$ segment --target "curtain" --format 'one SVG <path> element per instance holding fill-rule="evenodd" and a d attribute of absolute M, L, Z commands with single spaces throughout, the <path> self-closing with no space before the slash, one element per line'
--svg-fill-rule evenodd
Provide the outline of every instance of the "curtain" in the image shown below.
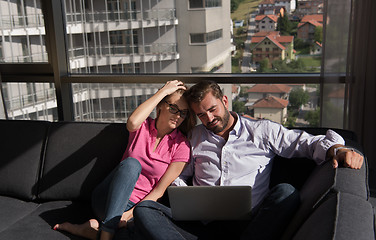
<path fill-rule="evenodd" d="M 338 128 L 343 128 L 346 121 L 346 111 L 347 107 L 346 100 L 346 85 L 341 80 L 346 74 L 348 59 L 349 38 L 351 22 L 351 0 L 327 0 L 325 5 L 324 16 L 324 36 L 322 68 L 321 76 L 322 76 L 321 92 L 322 100 L 321 98 L 322 109 L 321 124 L 323 127 Z"/>
<path fill-rule="evenodd" d="M 7 119 L 7 115 L 6 110 L 5 103 L 3 95 L 2 83 L 1 76 L 1 72 L 0 74 L 0 119 Z"/>
<path fill-rule="evenodd" d="M 322 101 L 321 99 L 322 108 L 321 125 L 327 127 L 348 129 L 354 131 L 357 135 L 360 142 L 367 157 L 370 171 L 370 187 L 376 189 L 376 153 L 373 149 L 376 142 L 374 139 L 376 136 L 376 13 L 376 0 L 327 0 L 326 5 L 326 25 L 324 25 L 324 52 L 321 76 L 322 76 Z M 345 83 L 340 81 L 341 76 L 345 76 Z"/>
<path fill-rule="evenodd" d="M 376 0 L 354 0 L 353 20 L 351 38 L 351 62 L 349 68 L 349 105 L 348 128 L 356 132 L 363 147 L 368 160 L 370 171 L 370 187 L 376 189 L 376 151 L 374 150 L 376 141 L 374 140 L 376 137 L 376 13 Z"/>

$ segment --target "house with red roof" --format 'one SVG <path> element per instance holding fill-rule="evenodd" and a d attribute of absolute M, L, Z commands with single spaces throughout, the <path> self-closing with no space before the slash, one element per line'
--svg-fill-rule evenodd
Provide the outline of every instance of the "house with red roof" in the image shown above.
<path fill-rule="evenodd" d="M 297 2 L 296 9 L 294 13 L 294 15 L 300 19 L 304 17 L 306 15 L 319 14 L 323 14 L 324 5 L 324 1 L 322 0 L 300 0 L 298 1 Z"/>
<path fill-rule="evenodd" d="M 321 55 L 322 53 L 322 44 L 316 41 L 313 45 L 310 51 L 310 55 Z"/>
<path fill-rule="evenodd" d="M 339 88 L 335 89 L 331 89 L 330 93 L 328 94 L 328 98 L 331 103 L 339 109 L 343 109 L 344 108 L 345 96 L 345 88 L 341 86 Z"/>
<path fill-rule="evenodd" d="M 293 88 L 285 84 L 256 84 L 247 90 L 248 98 L 248 105 L 251 105 L 260 99 L 265 98 L 269 96 L 274 96 L 274 97 L 287 100 L 289 96 L 289 94 L 292 89 Z"/>
<path fill-rule="evenodd" d="M 283 99 L 275 97 L 276 96 L 267 96 L 267 97 L 260 99 L 253 104 L 250 108 L 252 109 L 251 112 L 253 112 L 253 117 L 257 119 L 268 119 L 281 124 L 285 123 L 287 119 L 287 112 L 288 100 Z"/>
<path fill-rule="evenodd" d="M 252 38 L 251 42 L 252 64 L 259 64 L 262 60 L 266 58 L 269 60 L 269 64 L 271 65 L 273 61 L 281 59 L 281 60 L 285 60 L 290 61 L 295 59 L 294 40 L 294 36 L 281 36 L 277 30 L 272 32 L 259 32 L 255 34 Z"/>
<path fill-rule="evenodd" d="M 275 31 L 277 26 L 278 16 L 276 15 L 257 15 L 255 18 L 256 28 L 256 32 L 265 31 Z"/>
<path fill-rule="evenodd" d="M 303 41 L 308 41 L 313 42 L 314 40 L 315 29 L 318 27 L 323 27 L 323 15 L 321 14 L 318 14 L 314 15 L 308 15 L 304 16 L 298 25 L 297 36 L 299 38 L 305 40 Z"/>

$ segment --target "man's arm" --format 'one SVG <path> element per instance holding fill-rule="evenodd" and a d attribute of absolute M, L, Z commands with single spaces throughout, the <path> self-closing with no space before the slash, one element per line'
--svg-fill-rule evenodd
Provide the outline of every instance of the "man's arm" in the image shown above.
<path fill-rule="evenodd" d="M 355 151 L 354 150 L 354 149 L 340 144 L 336 144 L 329 148 L 326 155 L 328 160 L 332 160 L 333 167 L 336 168 L 341 164 L 345 167 L 347 167 L 355 169 L 360 169 L 362 166 L 364 159 L 362 155 Z"/>

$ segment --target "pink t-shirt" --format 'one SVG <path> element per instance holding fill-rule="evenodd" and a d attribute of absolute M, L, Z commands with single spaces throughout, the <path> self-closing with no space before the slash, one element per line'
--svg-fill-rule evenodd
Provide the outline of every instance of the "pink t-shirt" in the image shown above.
<path fill-rule="evenodd" d="M 135 203 L 137 203 L 145 197 L 156 185 L 167 169 L 171 162 L 188 162 L 190 158 L 190 146 L 188 141 L 182 133 L 176 129 L 169 134 L 164 136 L 154 152 L 153 151 L 155 144 L 157 133 L 155 126 L 155 120 L 150 117 L 146 119 L 138 130 L 134 132 L 130 132 L 129 136 L 128 145 L 123 157 L 123 160 L 128 157 L 132 157 L 138 160 L 142 167 L 141 173 L 129 200 Z"/>

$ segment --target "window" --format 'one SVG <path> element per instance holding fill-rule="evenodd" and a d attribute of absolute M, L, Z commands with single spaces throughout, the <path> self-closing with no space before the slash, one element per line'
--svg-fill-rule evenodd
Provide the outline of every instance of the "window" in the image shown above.
<path fill-rule="evenodd" d="M 204 43 L 208 43 L 215 40 L 222 38 L 222 29 L 214 31 L 213 32 L 196 34 L 190 34 L 190 40 L 191 44 Z"/>
<path fill-rule="evenodd" d="M 205 43 L 205 34 L 203 33 L 199 33 L 201 34 L 191 34 L 190 36 L 191 40 L 190 41 L 192 44 L 197 43 Z"/>
<path fill-rule="evenodd" d="M 218 7 L 222 6 L 222 0 L 189 0 L 189 8 L 193 9 L 196 8 L 205 8 Z"/>
<path fill-rule="evenodd" d="M 190 83 L 194 81 L 194 73 L 207 73 L 209 78 L 216 79 L 215 73 L 236 73 L 229 81 L 236 83 L 237 73 L 257 74 L 262 76 L 255 81 L 277 82 L 290 80 L 285 77 L 279 78 L 278 73 L 307 73 L 308 77 L 291 74 L 294 82 L 318 83 L 321 64 L 321 56 L 310 56 L 302 42 L 299 49 L 290 42 L 288 36 L 276 35 L 271 38 L 286 47 L 285 60 L 275 51 L 281 51 L 268 41 L 264 41 L 270 54 L 265 53 L 259 46 L 266 36 L 261 34 L 259 42 L 251 41 L 249 50 L 253 52 L 248 62 L 243 57 L 246 32 L 230 29 L 231 11 L 231 1 L 205 0 L 191 0 L 187 2 L 166 0 L 150 1 L 118 0 L 86 0 L 80 1 L 62 0 L 56 5 L 62 5 L 61 14 L 66 17 L 66 22 L 62 24 L 67 44 L 65 53 L 57 53 L 67 64 L 68 71 L 60 69 L 62 73 L 61 82 L 72 89 L 72 99 L 62 98 L 66 101 L 72 101 L 74 119 L 114 121 L 123 121 L 134 108 L 148 96 L 152 95 L 154 90 L 159 88 L 161 84 L 155 86 L 149 83 L 162 82 L 174 74 Z M 42 119 L 42 112 L 46 113 L 46 119 L 57 120 L 57 107 L 51 106 L 55 91 L 61 93 L 62 89 L 55 89 L 51 63 L 47 70 L 42 67 L 48 64 L 46 39 L 44 25 L 45 20 L 42 11 L 42 3 L 52 6 L 52 1 L 0 0 L 1 12 L 1 29 L 4 33 L 0 37 L 0 61 L 7 63 L 28 62 L 38 63 L 42 62 L 36 70 L 40 75 L 25 79 L 19 78 L 17 83 L 5 75 L 3 87 L 7 101 L 8 113 L 13 119 L 28 118 Z M 43 109 L 28 110 L 30 103 L 42 103 L 48 106 Z M 51 23 L 58 24 L 52 13 L 46 16 L 47 28 Z M 195 19 L 209 19 L 200 26 L 193 24 Z M 209 10 L 188 11 L 191 8 L 214 8 Z M 18 73 L 13 70 L 5 70 L 13 74 Z M 140 74 L 140 77 L 133 77 L 132 74 Z M 193 23 L 187 28 L 187 21 Z M 297 59 L 305 64 L 297 64 Z M 51 61 L 57 60 L 53 55 Z"/>
<path fill-rule="evenodd" d="M 10 1 L 0 0 L 1 17 L 0 29 L 2 33 L 0 37 L 2 51 L 0 57 L 0 61 L 9 63 L 30 62 L 47 62 L 48 58 L 45 43 L 45 35 L 44 18 L 40 7 L 41 3 L 40 0 L 24 2 L 24 0 Z"/>
<path fill-rule="evenodd" d="M 0 62 L 3 62 L 3 50 L 1 49 L 3 49 L 2 45 L 4 45 L 2 43 L 2 41 L 3 43 L 2 38 L 0 38 Z"/>

